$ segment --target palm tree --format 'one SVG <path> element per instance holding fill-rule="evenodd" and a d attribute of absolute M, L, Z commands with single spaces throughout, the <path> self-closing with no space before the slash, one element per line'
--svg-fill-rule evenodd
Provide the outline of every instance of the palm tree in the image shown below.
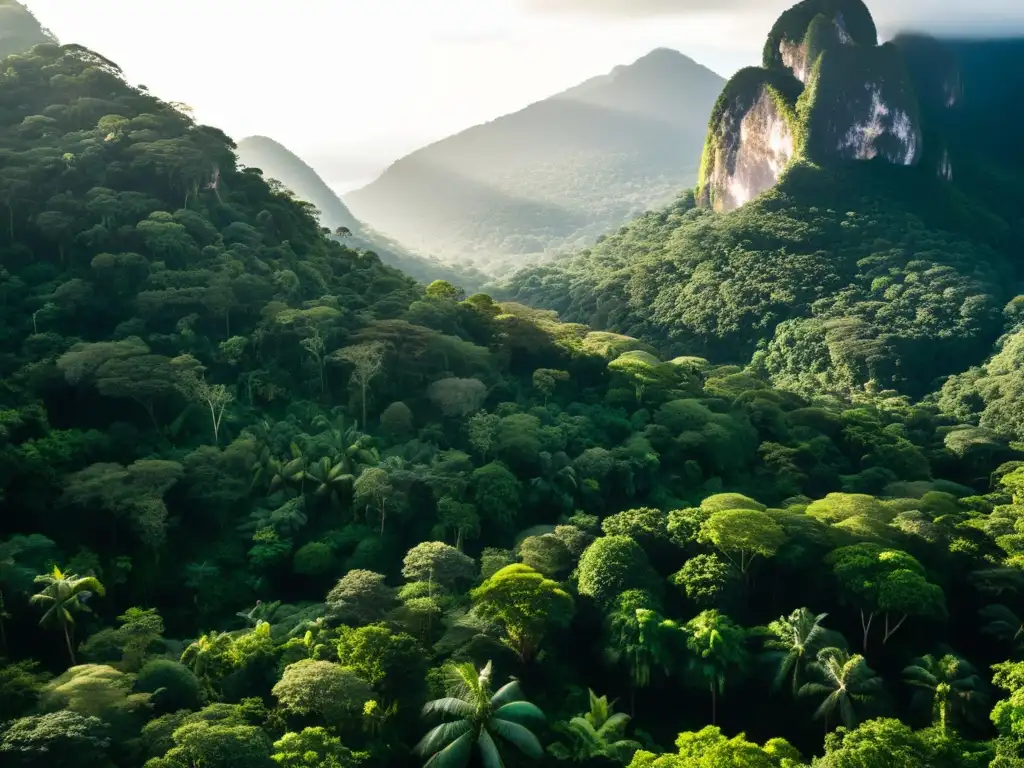
<path fill-rule="evenodd" d="M 40 622 L 41 625 L 60 627 L 63 631 L 71 663 L 75 665 L 75 657 L 71 637 L 71 631 L 74 625 L 73 611 L 90 611 L 85 601 L 94 593 L 102 596 L 105 592 L 103 585 L 94 577 L 80 577 L 70 572 L 63 572 L 55 565 L 51 573 L 35 576 L 35 583 L 45 585 L 41 591 L 31 597 L 30 603 L 48 606 Z"/>
<path fill-rule="evenodd" d="M 639 742 L 622 738 L 630 717 L 623 713 L 613 713 L 614 704 L 609 702 L 606 696 L 599 697 L 589 689 L 589 712 L 571 719 L 567 724 L 554 726 L 568 737 L 569 744 L 557 743 L 549 746 L 549 752 L 558 759 L 581 762 L 600 757 L 606 757 L 625 764 L 630 762 L 634 754 L 641 746 Z"/>
<path fill-rule="evenodd" d="M 979 615 L 988 621 L 982 629 L 983 633 L 991 635 L 1010 644 L 1014 649 L 1024 642 L 1024 621 L 1005 605 L 999 604 L 993 604 L 980 610 Z"/>
<path fill-rule="evenodd" d="M 818 680 L 804 684 L 799 690 L 799 694 L 812 696 L 821 695 L 825 697 L 815 714 L 815 719 L 824 717 L 827 732 L 830 718 L 837 711 L 843 724 L 850 728 L 855 727 L 858 717 L 854 704 L 867 704 L 882 691 L 883 681 L 866 663 L 864 657 L 858 654 L 852 656 L 844 650 L 833 648 L 826 648 L 818 652 L 816 661 L 807 668 Z"/>
<path fill-rule="evenodd" d="M 668 674 L 677 655 L 685 643 L 686 637 L 680 626 L 674 622 L 665 619 L 652 608 L 655 604 L 647 592 L 640 590 L 629 590 L 619 595 L 607 619 L 607 646 L 605 652 L 607 660 L 612 664 L 622 663 L 630 675 L 630 713 L 634 714 L 636 689 L 648 687 L 654 671 L 659 669 Z"/>
<path fill-rule="evenodd" d="M 524 699 L 518 682 L 513 680 L 492 694 L 491 689 L 492 664 L 488 662 L 479 673 L 471 662 L 448 666 L 447 696 L 427 703 L 422 710 L 425 716 L 438 713 L 447 718 L 457 718 L 443 723 L 430 730 L 414 749 L 417 754 L 429 757 L 424 768 L 460 768 L 469 764 L 474 742 L 479 750 L 484 768 L 501 768 L 503 764 L 494 736 L 498 736 L 515 746 L 527 756 L 537 759 L 543 757 L 543 748 L 534 733 L 520 721 L 543 722 L 544 716 L 540 709 Z"/>
<path fill-rule="evenodd" d="M 984 703 L 983 682 L 976 670 L 969 662 L 952 654 L 947 654 L 938 659 L 931 655 L 926 655 L 914 660 L 913 664 L 905 668 L 903 672 L 907 683 L 918 688 L 914 697 L 919 704 L 927 705 L 934 712 L 944 733 L 947 733 L 948 724 L 955 709 L 969 715 L 971 711 L 970 706 Z"/>
<path fill-rule="evenodd" d="M 717 723 L 717 696 L 723 694 L 728 674 L 732 671 L 744 671 L 749 663 L 749 654 L 746 647 L 747 633 L 727 616 L 715 610 L 706 610 L 687 623 L 684 628 L 688 635 L 687 646 L 693 655 L 690 660 L 690 669 L 708 684 L 712 702 L 712 725 Z"/>
<path fill-rule="evenodd" d="M 787 617 L 782 617 L 770 623 L 767 628 L 770 636 L 765 646 L 770 649 L 764 656 L 778 665 L 773 684 L 774 689 L 778 690 L 787 679 L 791 680 L 793 696 L 797 695 L 802 682 L 802 675 L 807 665 L 814 660 L 821 649 L 830 646 L 835 647 L 845 643 L 839 633 L 828 630 L 822 625 L 822 621 L 827 617 L 827 613 L 815 615 L 805 607 L 794 611 Z"/>
<path fill-rule="evenodd" d="M 314 495 L 319 498 L 326 498 L 331 501 L 340 500 L 344 491 L 350 488 L 354 481 L 353 475 L 346 472 L 347 461 L 340 461 L 335 463 L 328 457 L 324 457 L 318 462 L 312 464 L 305 470 L 305 478 L 315 484 Z"/>

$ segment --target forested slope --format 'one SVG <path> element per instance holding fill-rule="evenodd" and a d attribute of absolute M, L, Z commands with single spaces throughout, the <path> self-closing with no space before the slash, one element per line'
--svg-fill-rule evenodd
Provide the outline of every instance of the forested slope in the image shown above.
<path fill-rule="evenodd" d="M 43 28 L 33 14 L 23 5 L 15 0 L 0 0 L 0 57 L 22 52 L 37 44 L 43 43 L 54 42 L 54 37 L 49 31 Z"/>
<path fill-rule="evenodd" d="M 262 170 L 268 180 L 279 182 L 298 199 L 311 203 L 316 210 L 319 222 L 346 243 L 349 247 L 372 252 L 378 255 L 383 263 L 399 269 L 417 280 L 428 283 L 436 279 L 454 281 L 468 288 L 482 285 L 485 280 L 482 274 L 473 268 L 458 269 L 413 253 L 395 241 L 380 234 L 356 219 L 333 191 L 308 164 L 281 144 L 267 137 L 253 136 L 241 140 L 236 148 L 239 160 L 245 166 Z"/>
<path fill-rule="evenodd" d="M 559 310 L 566 319 L 639 336 L 677 352 L 698 353 L 719 361 L 749 360 L 781 387 L 805 393 L 896 389 L 917 398 L 941 386 L 943 378 L 983 362 L 1002 335 L 1017 328 L 1024 223 L 1018 203 L 1024 194 L 1024 170 L 1013 116 L 1024 94 L 1020 75 L 1024 46 L 1020 41 L 943 42 L 906 35 L 896 40 L 919 98 L 924 146 L 914 166 L 894 165 L 882 156 L 870 161 L 795 157 L 775 184 L 751 202 L 727 214 L 713 213 L 689 192 L 664 209 L 643 216 L 595 245 L 550 265 L 523 270 L 506 282 L 501 296 Z M 963 101 L 950 109 L 945 88 L 952 81 Z M 716 117 L 708 137 L 716 136 Z"/>
<path fill-rule="evenodd" d="M 996 436 L 891 395 L 817 400 L 775 389 L 755 373 L 690 357 L 667 359 L 647 344 L 437 282 L 426 288 L 329 238 L 306 206 L 238 164 L 231 139 L 122 80 L 114 64 L 77 46 L 45 45 L 5 61 L 0 88 L 0 188 L 3 192 L 0 366 L 0 763 L 15 768 L 357 766 L 436 765 L 560 764 L 784 768 L 875 765 L 1012 766 L 1022 753 L 1019 650 L 1024 455 Z"/>

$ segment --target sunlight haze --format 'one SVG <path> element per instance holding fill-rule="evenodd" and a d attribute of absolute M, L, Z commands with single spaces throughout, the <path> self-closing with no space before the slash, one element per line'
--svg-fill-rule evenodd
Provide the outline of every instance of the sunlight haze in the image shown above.
<path fill-rule="evenodd" d="M 57 0 L 26 0 L 26 4 L 62 42 L 75 42 L 100 51 L 121 66 L 129 82 L 146 85 L 156 96 L 191 104 L 199 121 L 220 126 L 237 140 L 254 133 L 274 137 L 315 165 L 339 192 L 367 184 L 397 158 L 425 144 L 518 109 L 663 46 L 676 49 L 726 77 L 742 66 L 756 64 L 761 40 L 788 0 L 727 0 L 723 2 L 658 0 L 361 0 L 180 0 L 176 3 Z M 912 24 L 922 3 L 901 0 L 878 7 L 879 24 Z M 988 0 L 970 5 L 975 19 L 1024 17 L 1016 2 Z M 913 26 L 944 27 L 964 20 L 953 2 L 928 3 L 928 21 Z"/>

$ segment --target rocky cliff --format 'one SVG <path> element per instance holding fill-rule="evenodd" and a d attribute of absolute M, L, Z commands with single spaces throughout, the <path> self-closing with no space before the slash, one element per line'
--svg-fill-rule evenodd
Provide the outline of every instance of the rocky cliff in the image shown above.
<path fill-rule="evenodd" d="M 877 32 L 869 10 L 861 0 L 805 0 L 784 13 L 769 33 L 761 67 L 742 70 L 727 84 L 713 112 L 703 158 L 698 193 L 699 201 L 720 211 L 732 210 L 775 185 L 786 168 L 798 158 L 819 164 L 880 158 L 897 165 L 916 165 L 922 157 L 924 140 L 920 104 L 901 48 L 894 44 L 879 45 Z"/>

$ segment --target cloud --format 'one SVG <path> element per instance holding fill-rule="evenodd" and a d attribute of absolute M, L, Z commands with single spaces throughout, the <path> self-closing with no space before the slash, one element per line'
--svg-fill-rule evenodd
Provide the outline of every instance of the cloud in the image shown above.
<path fill-rule="evenodd" d="M 729 11 L 743 9 L 755 9 L 764 5 L 763 0 L 519 0 L 520 4 L 527 10 L 534 13 L 639 18 L 661 16 L 677 16 L 698 13 Z"/>
<path fill-rule="evenodd" d="M 1024 24 L 1024 4 L 1017 0 L 973 0 L 969 3 L 958 0 L 884 0 L 867 0 L 867 4 L 881 28 L 909 28 L 946 30 L 961 27 L 966 31 L 1005 29 L 1007 25 L 1018 31 Z M 766 15 L 776 16 L 798 0 L 516 0 L 523 9 L 535 14 L 584 16 L 629 19 L 707 14 L 759 17 Z"/>

